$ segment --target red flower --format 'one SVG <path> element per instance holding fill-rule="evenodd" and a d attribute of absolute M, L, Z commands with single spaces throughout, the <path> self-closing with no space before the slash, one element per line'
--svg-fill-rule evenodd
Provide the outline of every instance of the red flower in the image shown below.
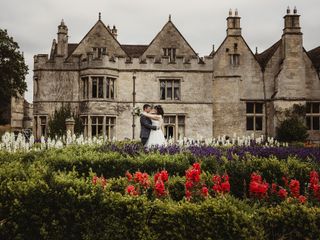
<path fill-rule="evenodd" d="M 186 189 L 188 189 L 188 190 L 192 188 L 193 187 L 193 183 L 191 181 L 187 181 L 185 184 Z"/>
<path fill-rule="evenodd" d="M 164 182 L 160 179 L 159 178 L 155 185 L 156 196 L 157 195 L 159 197 L 166 195 L 165 187 Z"/>
<path fill-rule="evenodd" d="M 139 171 L 137 171 L 134 175 L 134 181 L 138 183 L 139 182 L 142 180 L 142 173 Z"/>
<path fill-rule="evenodd" d="M 211 188 L 217 193 L 221 193 L 219 192 L 226 193 L 230 192 L 230 189 L 229 176 L 226 174 L 221 177 L 220 175 L 214 175 L 212 179 L 213 183 L 214 181 L 214 186 Z M 223 183 L 222 181 L 223 179 Z"/>
<path fill-rule="evenodd" d="M 224 181 L 229 181 L 229 176 L 226 174 L 224 174 L 223 177 Z"/>
<path fill-rule="evenodd" d="M 200 181 L 200 171 L 196 169 L 192 168 L 186 171 L 186 179 L 189 180 L 190 180 L 197 183 Z"/>
<path fill-rule="evenodd" d="M 201 171 L 201 167 L 199 163 L 194 163 L 193 166 L 193 168 L 199 171 Z"/>
<path fill-rule="evenodd" d="M 130 181 L 132 180 L 132 174 L 128 171 L 127 170 L 126 174 L 125 174 L 129 182 Z"/>
<path fill-rule="evenodd" d="M 222 188 L 220 184 L 215 184 L 212 188 L 214 192 L 220 193 L 222 190 Z"/>
<path fill-rule="evenodd" d="M 204 197 L 207 197 L 208 195 L 208 188 L 205 186 L 203 186 L 201 192 Z"/>
<path fill-rule="evenodd" d="M 267 192 L 269 187 L 269 184 L 265 182 L 262 182 L 262 177 L 259 175 L 255 173 L 252 173 L 251 178 L 251 180 L 249 186 L 249 190 L 251 195 L 260 199 L 261 199 L 267 196 Z"/>
<path fill-rule="evenodd" d="M 230 185 L 229 181 L 224 181 L 226 182 L 221 183 L 221 186 L 222 192 L 226 193 L 230 192 Z"/>
<path fill-rule="evenodd" d="M 277 193 L 277 184 L 273 183 L 272 182 L 271 189 L 271 193 L 273 194 Z"/>
<path fill-rule="evenodd" d="M 191 192 L 188 190 L 186 190 L 185 195 L 186 199 L 189 201 L 191 198 Z"/>
<path fill-rule="evenodd" d="M 282 199 L 285 199 L 287 197 L 288 193 L 285 189 L 281 188 L 278 192 L 278 196 Z"/>
<path fill-rule="evenodd" d="M 149 175 L 146 173 L 142 173 L 139 171 L 134 174 L 134 181 L 138 183 L 143 187 L 145 188 L 145 189 L 150 187 Z"/>
<path fill-rule="evenodd" d="M 319 201 L 320 199 L 320 192 L 319 177 L 318 173 L 315 171 L 311 171 L 310 173 L 310 177 L 309 188 L 313 193 L 314 197 L 318 198 Z"/>
<path fill-rule="evenodd" d="M 212 181 L 216 184 L 220 184 L 221 182 L 221 177 L 218 175 L 214 175 L 212 179 Z"/>
<path fill-rule="evenodd" d="M 107 183 L 106 179 L 102 176 L 100 179 L 101 183 L 101 185 L 104 189 L 106 187 L 106 183 Z"/>
<path fill-rule="evenodd" d="M 154 176 L 154 182 L 156 183 L 160 176 L 160 172 L 157 172 Z"/>
<path fill-rule="evenodd" d="M 300 194 L 300 184 L 298 180 L 293 180 L 295 179 L 291 180 L 289 186 L 291 194 L 293 197 L 298 198 Z"/>
<path fill-rule="evenodd" d="M 319 182 L 319 177 L 318 173 L 314 170 L 310 172 L 310 182 L 312 182 L 316 184 Z"/>
<path fill-rule="evenodd" d="M 301 195 L 298 197 L 298 200 L 301 202 L 299 203 L 304 203 L 308 200 L 307 199 L 305 196 Z"/>
<path fill-rule="evenodd" d="M 128 194 L 133 196 L 138 194 L 137 191 L 136 191 L 134 186 L 133 185 L 129 185 L 126 190 Z"/>
<path fill-rule="evenodd" d="M 251 181 L 253 182 L 250 182 L 249 187 L 249 189 L 251 193 L 255 193 L 259 192 L 259 183 L 255 181 Z"/>
<path fill-rule="evenodd" d="M 167 182 L 168 180 L 168 174 L 166 170 L 162 170 L 164 171 L 159 172 L 154 175 L 154 182 L 158 182 L 156 181 L 160 178 L 163 182 Z"/>
<path fill-rule="evenodd" d="M 255 172 L 251 174 L 251 181 L 254 181 L 260 183 L 262 182 L 262 178 L 261 175 L 257 174 Z"/>
<path fill-rule="evenodd" d="M 96 185 L 99 178 L 97 176 L 93 176 L 92 182 L 95 186 Z"/>
<path fill-rule="evenodd" d="M 285 186 L 288 186 L 288 179 L 284 176 L 283 175 L 282 179 L 284 183 Z"/>
<path fill-rule="evenodd" d="M 167 182 L 168 180 L 168 176 L 169 176 L 167 171 L 166 170 L 162 170 L 164 171 L 161 171 L 161 178 L 163 182 Z"/>

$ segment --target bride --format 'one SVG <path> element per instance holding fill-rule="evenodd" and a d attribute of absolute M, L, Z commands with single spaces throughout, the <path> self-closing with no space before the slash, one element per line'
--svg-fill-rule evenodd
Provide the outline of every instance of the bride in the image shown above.
<path fill-rule="evenodd" d="M 158 130 L 151 130 L 150 133 L 149 137 L 145 145 L 147 147 L 158 146 L 167 144 L 166 143 L 166 142 L 163 131 L 163 118 L 164 112 L 162 107 L 160 106 L 162 105 L 156 105 L 150 112 L 150 113 L 143 112 L 142 114 L 150 119 L 151 119 L 152 123 L 153 126 L 157 126 L 158 128 Z"/>

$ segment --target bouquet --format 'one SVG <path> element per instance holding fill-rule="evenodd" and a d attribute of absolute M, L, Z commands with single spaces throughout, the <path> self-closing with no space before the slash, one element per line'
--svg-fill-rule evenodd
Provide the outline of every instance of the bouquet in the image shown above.
<path fill-rule="evenodd" d="M 141 109 L 139 107 L 135 107 L 135 109 L 134 107 L 132 112 L 133 116 L 140 116 L 141 114 Z"/>

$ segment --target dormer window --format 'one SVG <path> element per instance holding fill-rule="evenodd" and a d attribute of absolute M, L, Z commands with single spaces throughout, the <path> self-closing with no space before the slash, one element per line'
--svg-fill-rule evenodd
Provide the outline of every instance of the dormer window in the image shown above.
<path fill-rule="evenodd" d="M 106 48 L 104 47 L 94 47 L 93 50 L 94 54 L 94 58 L 101 58 L 102 56 L 102 54 L 106 54 Z"/>
<path fill-rule="evenodd" d="M 163 48 L 163 55 L 169 57 L 169 62 L 175 62 L 176 56 L 176 48 Z"/>
<path fill-rule="evenodd" d="M 230 57 L 230 65 L 235 67 L 240 65 L 240 55 L 238 54 L 231 54 L 229 55 Z"/>

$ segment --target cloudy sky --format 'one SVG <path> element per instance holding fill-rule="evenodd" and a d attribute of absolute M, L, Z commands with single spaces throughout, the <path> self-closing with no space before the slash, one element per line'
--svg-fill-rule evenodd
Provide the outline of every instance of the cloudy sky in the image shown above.
<path fill-rule="evenodd" d="M 308 51 L 320 45 L 320 24 L 318 17 L 320 10 L 320 0 L 159 0 L 64 0 L 0 0 L 0 28 L 7 29 L 9 34 L 19 43 L 21 49 L 24 53 L 26 61 L 30 69 L 27 77 L 28 85 L 27 100 L 32 102 L 32 85 L 33 55 L 43 53 L 49 54 L 52 41 L 56 37 L 57 27 L 63 18 L 69 29 L 69 43 L 78 43 L 98 19 L 98 12 L 102 12 L 102 19 L 105 24 L 116 25 L 119 34 L 118 39 L 122 44 L 148 44 L 161 29 L 171 13 L 173 22 L 191 45 L 200 56 L 208 55 L 211 51 L 213 43 L 216 48 L 221 44 L 225 36 L 226 24 L 225 20 L 230 8 L 237 8 L 241 17 L 242 32 L 244 37 L 253 51 L 257 46 L 260 53 L 281 38 L 283 26 L 283 19 L 287 6 L 293 7 L 297 6 L 298 12 L 301 16 L 301 24 L 304 35 L 304 46 Z"/>

